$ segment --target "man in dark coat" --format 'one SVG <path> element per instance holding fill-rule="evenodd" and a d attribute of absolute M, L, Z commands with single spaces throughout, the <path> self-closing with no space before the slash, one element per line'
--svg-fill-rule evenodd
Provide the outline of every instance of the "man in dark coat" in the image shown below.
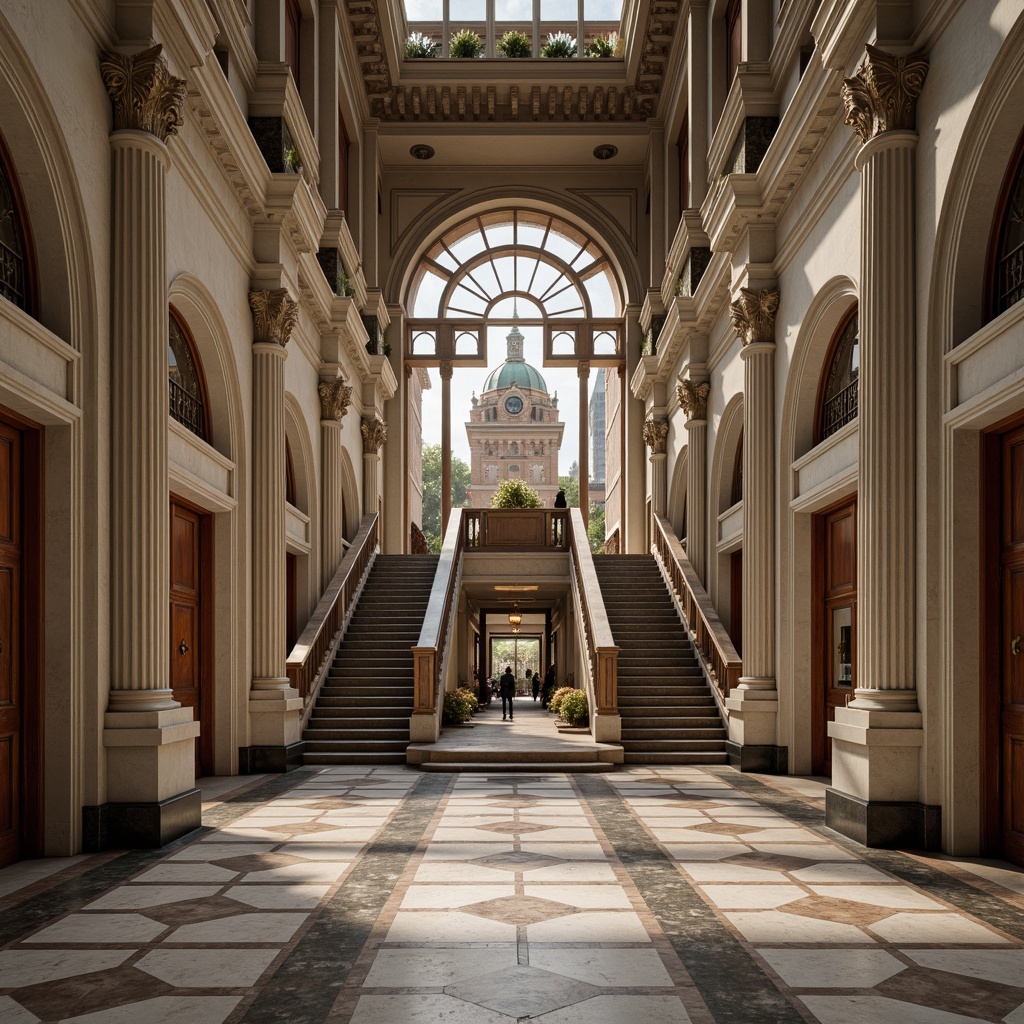
<path fill-rule="evenodd" d="M 539 695 L 541 682 L 539 671 L 533 673 L 531 682 L 532 694 L 532 700 L 537 701 Z"/>
<path fill-rule="evenodd" d="M 507 666 L 500 680 L 500 692 L 502 701 L 503 719 L 513 720 L 513 700 L 515 695 L 516 683 L 515 678 L 512 672 L 511 666 Z"/>

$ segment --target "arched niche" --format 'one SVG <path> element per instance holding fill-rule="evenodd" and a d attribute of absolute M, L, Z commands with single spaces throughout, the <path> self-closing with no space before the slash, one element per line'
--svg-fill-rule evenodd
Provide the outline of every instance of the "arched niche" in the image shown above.
<path fill-rule="evenodd" d="M 687 477 L 688 445 L 682 448 L 676 459 L 669 491 L 668 508 L 668 517 L 677 536 L 681 541 L 686 535 L 686 510 L 688 497 L 687 490 Z"/>

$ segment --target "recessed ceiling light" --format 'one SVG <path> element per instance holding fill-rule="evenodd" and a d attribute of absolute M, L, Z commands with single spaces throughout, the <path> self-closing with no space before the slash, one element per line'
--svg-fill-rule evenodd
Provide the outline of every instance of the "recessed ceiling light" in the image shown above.
<path fill-rule="evenodd" d="M 616 146 L 608 144 L 604 144 L 596 147 L 593 151 L 593 156 L 599 160 L 607 160 L 612 158 L 617 155 L 618 151 Z"/>
<path fill-rule="evenodd" d="M 495 585 L 493 589 L 497 592 L 531 592 L 539 590 L 539 585 Z"/>
<path fill-rule="evenodd" d="M 433 147 L 425 144 L 418 144 L 410 147 L 410 154 L 415 158 L 421 160 L 429 160 L 435 155 L 435 151 Z"/>

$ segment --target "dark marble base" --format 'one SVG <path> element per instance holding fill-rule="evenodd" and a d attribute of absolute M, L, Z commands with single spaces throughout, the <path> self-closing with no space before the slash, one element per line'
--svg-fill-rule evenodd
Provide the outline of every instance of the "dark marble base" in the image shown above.
<path fill-rule="evenodd" d="M 865 846 L 879 848 L 907 848 L 925 850 L 939 850 L 941 846 L 940 825 L 941 808 L 913 802 L 895 802 L 867 801 L 828 787 L 826 791 L 825 822 L 827 826 Z"/>
<path fill-rule="evenodd" d="M 201 793 L 197 788 L 162 801 L 151 803 L 111 803 L 83 808 L 83 848 L 87 853 L 111 849 L 154 848 L 161 847 L 200 827 L 201 823 Z"/>
<path fill-rule="evenodd" d="M 752 772 L 768 774 L 788 774 L 788 748 L 783 746 L 742 744 L 730 740 L 725 742 L 730 766 L 742 772 Z"/>
<path fill-rule="evenodd" d="M 239 748 L 239 774 L 246 775 L 250 774 L 285 773 L 303 766 L 304 742 L 299 741 L 287 746 L 254 746 Z"/>

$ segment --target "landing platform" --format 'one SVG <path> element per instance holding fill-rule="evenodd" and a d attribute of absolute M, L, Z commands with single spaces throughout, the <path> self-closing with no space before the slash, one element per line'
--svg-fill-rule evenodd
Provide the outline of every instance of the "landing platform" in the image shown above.
<path fill-rule="evenodd" d="M 470 722 L 462 726 L 444 727 L 437 742 L 409 744 L 406 762 L 425 771 L 504 771 L 549 769 L 564 772 L 590 772 L 611 770 L 623 762 L 623 749 L 620 745 L 596 742 L 589 733 L 564 732 L 555 728 L 556 716 L 542 708 L 539 699 L 519 698 L 515 700 L 512 721 L 502 721 L 500 698 L 495 698 L 490 705 L 480 709 Z"/>

